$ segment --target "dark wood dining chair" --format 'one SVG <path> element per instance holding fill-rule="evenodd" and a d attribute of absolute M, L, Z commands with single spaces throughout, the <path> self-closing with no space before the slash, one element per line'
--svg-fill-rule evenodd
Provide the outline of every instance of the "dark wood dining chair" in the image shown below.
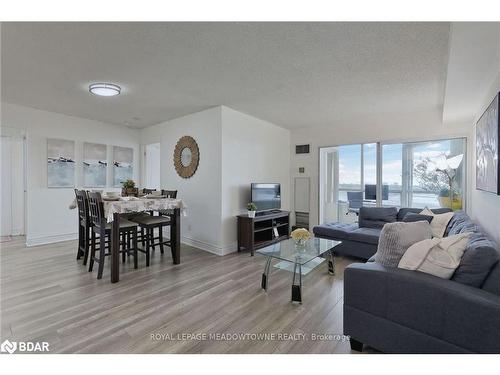
<path fill-rule="evenodd" d="M 167 198 L 176 199 L 177 197 L 177 190 L 166 190 L 162 189 L 161 192 L 162 192 L 162 196 L 166 196 Z M 159 211 L 159 215 L 160 215 L 168 217 L 171 212 L 167 210 L 161 210 Z"/>
<path fill-rule="evenodd" d="M 156 191 L 156 189 L 153 189 L 143 188 L 141 191 L 143 195 L 151 194 L 151 193 Z"/>
<path fill-rule="evenodd" d="M 163 240 L 163 228 L 171 225 L 171 221 L 169 217 L 161 215 L 160 216 L 146 215 L 140 215 L 130 218 L 130 220 L 138 224 L 141 230 L 141 238 L 146 256 L 146 266 L 149 266 L 150 262 L 150 256 L 151 248 L 153 251 L 158 244 L 162 255 L 164 252 L 164 245 L 171 246 L 171 240 Z M 155 237 L 154 229 L 158 229 L 158 236 Z"/>
<path fill-rule="evenodd" d="M 83 265 L 86 265 L 87 263 L 90 247 L 90 239 L 91 225 L 89 213 L 88 206 L 87 196 L 85 190 L 74 189 L 75 193 L 77 206 L 78 210 L 78 238 L 77 261 L 83 256 Z"/>
<path fill-rule="evenodd" d="M 166 190 L 162 189 L 161 191 L 162 196 L 166 196 L 167 198 L 171 198 L 176 199 L 177 197 L 177 190 Z"/>
<path fill-rule="evenodd" d="M 101 280 L 103 272 L 105 257 L 110 255 L 109 251 L 106 253 L 106 248 L 110 249 L 110 246 L 106 246 L 106 238 L 108 238 L 108 243 L 111 232 L 111 223 L 107 223 L 104 213 L 104 207 L 101 194 L 97 192 L 87 192 L 87 196 L 90 220 L 92 225 L 91 239 L 90 256 L 89 272 L 92 272 L 93 268 L 94 262 L 98 262 L 98 271 L 97 278 Z M 118 251 L 122 254 L 122 261 L 125 262 L 125 255 L 133 255 L 134 259 L 134 268 L 138 268 L 138 263 L 137 228 L 137 223 L 121 218 L 120 217 L 119 229 L 122 239 L 121 243 L 122 249 Z M 96 258 L 96 245 L 97 233 L 99 236 L 99 256 Z M 125 240 L 126 237 L 131 237 L 132 242 Z"/>
<path fill-rule="evenodd" d="M 152 248 L 153 252 L 155 250 L 155 246 L 162 242 L 167 245 L 170 246 L 170 242 L 168 241 L 164 242 L 162 237 L 162 233 L 159 233 L 158 237 L 154 237 L 154 229 L 153 229 L 150 234 L 151 238 L 153 238 L 152 244 Z M 168 190 L 162 189 L 161 191 L 161 195 L 168 198 L 175 199 L 177 198 L 177 190 Z M 170 215 L 172 213 L 168 210 L 161 210 L 158 212 L 159 216 L 162 216 L 166 218 L 170 221 Z M 161 246 L 161 253 L 163 253 L 163 246 Z M 158 239 L 158 243 L 154 242 Z M 143 232 L 141 229 L 141 233 Z M 166 225 L 167 226 L 171 224 Z"/>

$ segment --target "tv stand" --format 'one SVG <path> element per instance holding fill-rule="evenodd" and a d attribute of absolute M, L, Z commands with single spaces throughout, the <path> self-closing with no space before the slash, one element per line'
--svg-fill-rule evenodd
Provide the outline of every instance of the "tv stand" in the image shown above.
<path fill-rule="evenodd" d="M 272 210 L 259 212 L 256 212 L 256 216 L 264 216 L 272 214 L 280 213 L 284 211 L 282 211 L 278 209 L 276 209 Z"/>
<path fill-rule="evenodd" d="M 253 257 L 255 250 L 265 247 L 283 240 L 289 238 L 289 233 L 290 223 L 288 211 L 274 210 L 260 213 L 254 218 L 250 218 L 247 214 L 237 215 L 238 226 L 238 252 L 248 249 Z"/>

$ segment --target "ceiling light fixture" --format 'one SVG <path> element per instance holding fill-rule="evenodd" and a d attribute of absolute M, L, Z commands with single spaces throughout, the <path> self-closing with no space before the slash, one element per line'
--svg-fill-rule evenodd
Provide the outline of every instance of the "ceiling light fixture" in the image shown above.
<path fill-rule="evenodd" d="M 89 86 L 89 92 L 95 95 L 102 96 L 115 96 L 120 94 L 121 92 L 121 87 L 115 84 L 109 83 L 94 83 L 90 85 Z"/>

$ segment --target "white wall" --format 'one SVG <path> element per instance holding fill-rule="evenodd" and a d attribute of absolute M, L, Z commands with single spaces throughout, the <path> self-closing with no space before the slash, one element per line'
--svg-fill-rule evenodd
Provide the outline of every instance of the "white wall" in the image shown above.
<path fill-rule="evenodd" d="M 495 96 L 500 90 L 500 71 L 499 71 L 490 88 L 484 95 L 481 106 L 476 112 L 474 124 L 470 128 L 470 144 L 469 148 L 471 157 L 469 166 L 470 174 L 470 201 L 471 201 L 469 213 L 472 218 L 479 223 L 490 236 L 500 245 L 500 196 L 492 193 L 476 190 L 476 167 L 475 169 L 476 146 L 475 133 L 476 129 L 475 124 L 485 110 L 491 102 Z"/>
<path fill-rule="evenodd" d="M 77 210 L 69 210 L 68 207 L 74 197 L 73 188 L 47 188 L 47 138 L 61 138 L 75 141 L 77 170 L 76 177 L 76 187 L 80 187 L 82 183 L 82 170 L 83 142 L 93 142 L 119 146 L 130 147 L 134 148 L 134 179 L 138 182 L 139 170 L 139 131 L 137 130 L 30 108 L 6 103 L 2 103 L 1 125 L 26 130 L 27 168 L 27 195 L 26 240 L 28 245 L 33 245 L 77 238 Z M 108 147 L 108 165 L 112 165 L 111 161 L 111 147 Z M 108 173 L 108 186 L 111 186 L 112 182 Z M 120 190 L 108 188 L 105 190 Z"/>
<path fill-rule="evenodd" d="M 182 217 L 181 234 L 183 242 L 221 256 L 236 250 L 236 215 L 244 211 L 249 199 L 249 187 L 251 182 L 257 181 L 280 182 L 282 186 L 283 209 L 289 209 L 289 183 L 289 152 L 290 148 L 289 131 L 267 122 L 222 106 L 213 108 L 149 127 L 141 131 L 141 144 L 160 142 L 161 153 L 160 164 L 162 189 L 178 189 L 178 197 L 184 200 L 188 208 L 186 217 Z M 199 166 L 195 174 L 189 179 L 184 179 L 178 176 L 173 165 L 173 153 L 177 141 L 184 135 L 192 136 L 198 144 L 200 152 Z"/>
<path fill-rule="evenodd" d="M 246 212 L 246 205 L 250 200 L 250 182 L 266 182 L 281 183 L 282 205 L 282 210 L 289 210 L 290 206 L 290 131 L 254 117 L 223 106 L 222 111 L 222 237 L 222 254 L 236 251 L 237 233 L 237 223 L 235 215 Z"/>
<path fill-rule="evenodd" d="M 254 181 L 278 182 L 282 184 L 282 209 L 288 209 L 290 200 L 290 135 L 289 131 L 248 115 L 243 114 L 226 107 L 217 107 L 142 129 L 132 129 L 6 103 L 2 103 L 2 126 L 25 130 L 27 139 L 27 245 L 34 245 L 77 238 L 77 211 L 67 209 L 74 197 L 73 188 L 61 189 L 47 189 L 46 143 L 48 138 L 74 139 L 76 147 L 76 163 L 81 165 L 83 153 L 83 142 L 93 142 L 134 148 L 134 178 L 140 186 L 140 151 L 147 144 L 160 143 L 160 179 L 162 189 L 178 189 L 178 196 L 184 200 L 188 207 L 188 216 L 182 218 L 181 234 L 183 242 L 220 255 L 236 251 L 236 224 L 235 215 L 245 211 L 245 206 L 249 199 L 249 184 Z M 190 135 L 197 141 L 200 149 L 200 163 L 197 171 L 190 179 L 184 179 L 178 176 L 173 165 L 173 152 L 178 139 L 185 135 Z M 82 185 L 81 167 L 76 169 L 76 188 Z M 108 190 L 120 190 L 112 188 L 112 172 L 108 171 Z M 108 146 L 108 164 L 112 164 L 112 148 Z"/>
<path fill-rule="evenodd" d="M 319 208 L 319 148 L 321 147 L 360 143 L 369 143 L 381 141 L 387 142 L 427 140 L 451 137 L 468 137 L 470 133 L 469 124 L 454 124 L 442 125 L 441 110 L 437 109 L 435 111 L 409 114 L 402 116 L 380 115 L 375 118 L 361 118 L 348 123 L 339 123 L 333 120 L 330 128 L 312 128 L 296 129 L 291 132 L 291 178 L 298 177 L 310 177 L 311 181 L 310 196 L 310 228 L 318 224 Z M 310 154 L 295 155 L 295 146 L 298 144 L 310 144 Z M 305 167 L 305 173 L 299 174 L 298 167 Z"/>
<path fill-rule="evenodd" d="M 217 254 L 221 254 L 222 245 L 221 236 L 222 231 L 221 220 L 221 190 L 222 179 L 221 170 L 221 107 L 216 107 L 146 128 L 141 130 L 141 141 L 143 145 L 160 142 L 160 150 L 161 185 L 162 189 L 178 190 L 178 197 L 184 200 L 187 206 L 187 217 L 181 217 L 181 237 L 183 242 Z M 173 162 L 173 155 L 175 146 L 178 140 L 185 135 L 193 137 L 198 144 L 200 152 L 200 159 L 198 168 L 195 174 L 189 179 L 182 178 L 176 173 Z"/>
<path fill-rule="evenodd" d="M 152 143 L 154 144 L 145 145 L 145 149 L 144 156 L 145 154 L 144 172 L 143 187 L 150 189 L 161 189 L 161 168 L 160 163 L 161 159 L 160 150 L 160 143 Z"/>

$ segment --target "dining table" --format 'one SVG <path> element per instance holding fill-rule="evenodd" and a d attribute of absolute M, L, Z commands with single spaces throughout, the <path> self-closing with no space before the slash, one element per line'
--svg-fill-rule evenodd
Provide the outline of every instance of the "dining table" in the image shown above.
<path fill-rule="evenodd" d="M 173 264 L 180 264 L 180 236 L 181 216 L 186 216 L 187 209 L 182 199 L 177 199 L 158 196 L 134 197 L 122 197 L 109 199 L 103 196 L 104 215 L 107 222 L 111 223 L 110 246 L 111 283 L 115 283 L 119 282 L 119 252 L 120 240 L 119 223 L 121 215 L 139 212 L 161 211 L 163 216 L 167 216 L 171 219 L 170 232 L 171 251 L 173 260 Z M 76 208 L 76 199 L 69 206 L 70 210 Z"/>

